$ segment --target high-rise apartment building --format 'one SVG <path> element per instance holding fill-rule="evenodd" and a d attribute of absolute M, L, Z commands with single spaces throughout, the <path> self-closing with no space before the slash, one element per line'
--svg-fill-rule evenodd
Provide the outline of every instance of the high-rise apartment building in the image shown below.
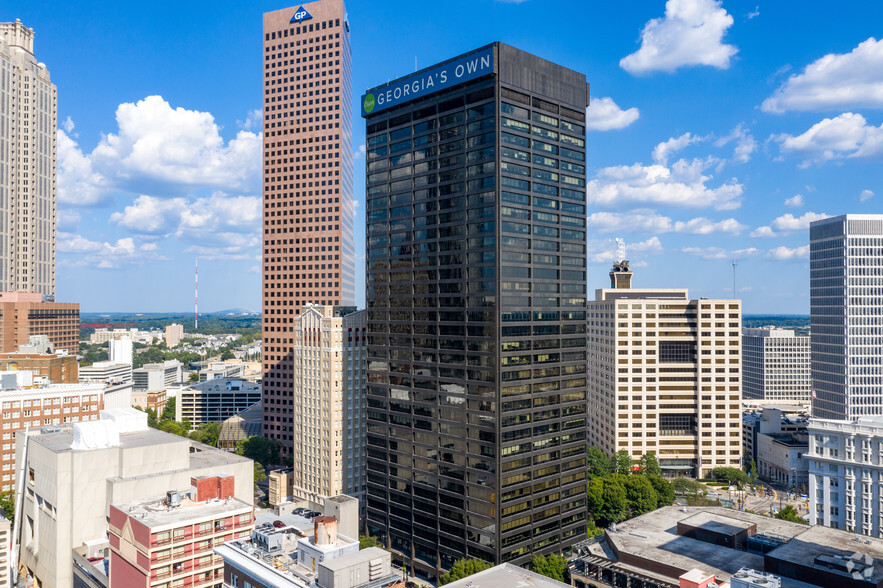
<path fill-rule="evenodd" d="M 810 224 L 810 279 L 812 410 L 813 417 L 840 420 L 854 420 L 860 416 L 883 415 L 883 315 L 879 312 L 883 304 L 883 266 L 879 263 L 883 253 L 883 215 L 848 214 L 816 221 Z"/>
<path fill-rule="evenodd" d="M 739 300 L 690 299 L 686 289 L 632 289 L 629 261 L 619 260 L 611 272 L 611 288 L 596 290 L 595 300 L 588 303 L 588 386 L 589 443 L 610 454 L 624 449 L 635 461 L 648 452 L 654 452 L 666 475 L 681 475 L 700 478 L 708 476 L 714 467 L 739 467 L 742 451 L 741 384 L 741 304 Z"/>
<path fill-rule="evenodd" d="M 811 392 L 810 365 L 810 337 L 806 335 L 797 335 L 793 330 L 770 327 L 742 328 L 742 395 L 744 400 L 757 400 L 783 402 L 793 402 L 809 404 Z"/>
<path fill-rule="evenodd" d="M 527 563 L 533 554 L 558 552 L 585 536 L 586 339 L 585 116 L 589 90 L 584 75 L 501 43 L 494 43 L 370 90 L 362 98 L 362 114 L 367 124 L 367 281 L 368 339 L 367 528 L 419 577 L 431 580 L 461 557 L 475 557 L 491 562 Z"/>
<path fill-rule="evenodd" d="M 13 23 L 0 23 L 0 100 L 4 106 L 0 111 L 0 172 L 0 292 L 27 292 L 41 294 L 51 300 L 55 297 L 56 263 L 56 166 L 57 90 L 45 65 L 39 62 L 34 54 L 34 32 L 17 20 Z"/>
<path fill-rule="evenodd" d="M 352 491 L 347 485 L 347 477 L 356 469 L 355 475 L 361 482 L 364 445 L 353 444 L 350 435 L 363 433 L 364 379 L 357 376 L 364 371 L 363 346 L 354 347 L 359 338 L 364 342 L 365 311 L 358 311 L 353 307 L 320 306 L 307 304 L 293 320 L 293 408 L 295 440 L 293 450 L 292 480 L 294 496 L 321 502 L 321 498 Z M 355 411 L 354 431 L 345 431 Z M 355 350 L 359 361 L 352 361 Z M 353 381 L 358 387 L 353 390 Z"/>
<path fill-rule="evenodd" d="M 264 14 L 263 205 L 263 336 L 264 436 L 280 440 L 287 454 L 294 444 L 293 377 L 294 320 L 305 303 L 340 306 L 354 305 L 355 250 L 353 241 L 351 73 L 350 43 L 346 9 L 342 0 L 322 0 Z"/>

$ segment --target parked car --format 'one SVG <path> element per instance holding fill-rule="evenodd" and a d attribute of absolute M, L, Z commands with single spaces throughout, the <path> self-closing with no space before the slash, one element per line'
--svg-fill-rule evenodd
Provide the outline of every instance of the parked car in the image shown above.
<path fill-rule="evenodd" d="M 304 508 L 297 508 L 292 512 L 296 515 L 303 516 L 307 511 L 308 513 L 308 509 Z"/>
<path fill-rule="evenodd" d="M 286 525 L 283 521 L 279 520 L 277 520 L 272 523 L 275 528 L 282 528 L 286 526 Z"/>

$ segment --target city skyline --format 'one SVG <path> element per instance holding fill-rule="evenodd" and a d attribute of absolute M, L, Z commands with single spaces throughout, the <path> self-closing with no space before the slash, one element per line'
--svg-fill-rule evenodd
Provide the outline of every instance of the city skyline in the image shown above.
<path fill-rule="evenodd" d="M 880 161 L 883 45 L 874 38 L 882 7 L 847 2 L 833 15 L 810 6 L 795 15 L 786 6 L 739 2 L 647 3 L 626 12 L 616 7 L 533 1 L 418 6 L 403 2 L 354 3 L 348 7 L 353 43 L 356 303 L 364 303 L 364 129 L 356 111 L 361 91 L 497 39 L 587 74 L 593 86 L 587 137 L 589 291 L 605 286 L 617 236 L 625 239 L 633 266 L 642 268 L 636 287 L 687 287 L 697 296 L 732 297 L 734 258 L 737 262 L 736 285 L 745 313 L 809 313 L 808 222 L 824 215 L 883 212 Z M 106 7 L 98 2 L 71 6 L 15 1 L 0 16 L 36 30 L 35 54 L 47 65 L 58 88 L 59 218 L 58 300 L 79 300 L 84 311 L 184 311 L 192 305 L 193 261 L 203 260 L 201 308 L 260 307 L 260 114 L 261 13 L 285 7 L 269 2 L 220 8 L 204 3 L 173 7 L 177 16 L 170 20 L 168 5 Z M 101 42 L 71 44 L 72 32 Z M 824 35 L 804 34 L 824 25 Z"/>

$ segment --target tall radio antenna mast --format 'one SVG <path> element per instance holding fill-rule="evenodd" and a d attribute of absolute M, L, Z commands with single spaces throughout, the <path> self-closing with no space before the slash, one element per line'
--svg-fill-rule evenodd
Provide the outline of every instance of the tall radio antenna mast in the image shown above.
<path fill-rule="evenodd" d="M 195 263 L 195 305 L 194 328 L 194 332 L 198 332 L 198 257 Z"/>
<path fill-rule="evenodd" d="M 733 273 L 733 299 L 737 299 L 736 280 L 736 270 L 737 262 L 734 258 L 732 261 Z"/>

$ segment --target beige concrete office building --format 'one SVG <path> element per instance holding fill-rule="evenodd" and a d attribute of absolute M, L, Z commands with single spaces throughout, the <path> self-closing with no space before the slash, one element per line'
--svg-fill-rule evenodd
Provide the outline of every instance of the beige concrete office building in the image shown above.
<path fill-rule="evenodd" d="M 355 252 L 353 238 L 352 80 L 349 27 L 343 0 L 321 0 L 263 14 L 263 23 L 263 131 L 264 150 L 263 173 L 263 337 L 264 436 L 281 440 L 286 454 L 294 445 L 293 401 L 291 395 L 293 371 L 294 320 L 305 303 L 352 306 L 355 302 Z"/>
<path fill-rule="evenodd" d="M 597 289 L 595 300 L 588 302 L 588 421 L 589 443 L 609 453 L 625 449 L 635 461 L 645 452 L 655 452 L 665 474 L 704 477 L 715 467 L 739 467 L 742 453 L 741 420 L 741 302 L 737 300 L 690 299 L 686 289 L 636 289 L 631 287 L 632 273 L 626 260 L 614 264 L 611 274 L 611 289 Z"/>
<path fill-rule="evenodd" d="M 57 90 L 44 63 L 39 63 L 34 53 L 34 31 L 17 20 L 13 23 L 0 23 L 0 101 L 4 106 L 0 111 L 0 142 L 4 147 L 0 152 L 0 292 L 28 292 L 40 294 L 54 300 L 56 275 L 56 240 Z"/>
<path fill-rule="evenodd" d="M 358 470 L 363 444 L 348 447 L 345 439 L 348 409 L 355 397 L 361 415 L 361 405 L 364 401 L 364 379 L 360 380 L 361 386 L 352 391 L 348 385 L 354 381 L 347 376 L 353 368 L 350 358 L 354 340 L 360 334 L 363 342 L 366 317 L 365 311 L 356 312 L 354 307 L 319 306 L 306 304 L 293 322 L 293 389 L 294 443 L 292 475 L 293 497 L 319 502 L 322 497 L 348 493 L 351 489 L 346 486 L 347 464 L 352 471 L 354 461 Z M 364 373 L 364 366 L 355 368 Z"/>

